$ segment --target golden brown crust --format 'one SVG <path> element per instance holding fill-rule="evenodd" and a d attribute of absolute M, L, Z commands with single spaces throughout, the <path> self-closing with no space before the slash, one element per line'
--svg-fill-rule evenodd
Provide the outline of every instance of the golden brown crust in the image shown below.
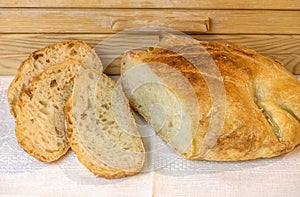
<path fill-rule="evenodd" d="M 130 55 L 133 61 L 147 62 L 150 66 L 150 62 L 159 62 L 170 66 L 181 72 L 183 76 L 187 78 L 193 87 L 198 100 L 198 107 L 200 116 L 199 120 L 198 131 L 194 138 L 192 145 L 193 154 L 189 159 L 199 159 L 223 161 L 246 160 L 252 159 L 273 157 L 291 151 L 300 141 L 300 127 L 299 123 L 300 111 L 300 84 L 298 80 L 284 68 L 281 64 L 263 56 L 248 48 L 227 43 L 211 42 L 199 42 L 196 46 L 192 44 L 187 46 L 174 46 L 172 43 L 167 49 L 155 48 L 147 51 L 143 51 L 136 54 L 132 53 Z M 204 77 L 213 78 L 217 78 L 216 73 L 209 73 L 209 67 L 212 61 L 215 63 L 221 75 L 224 85 L 226 96 L 226 101 L 222 104 L 225 109 L 225 116 L 224 125 L 218 136 L 216 143 L 209 150 L 202 154 L 203 142 L 208 129 L 211 118 L 212 101 L 208 86 Z M 159 67 L 148 66 L 160 77 L 163 73 L 167 73 Z M 185 57 L 190 58 L 202 66 L 199 70 L 188 61 Z M 277 111 L 273 108 L 267 108 L 263 105 L 269 102 L 274 103 Z M 166 84 L 170 87 L 170 83 L 177 83 L 166 80 L 161 77 Z M 183 54 L 179 55 L 171 51 L 179 51 Z M 208 58 L 208 53 L 212 59 Z M 199 52 L 199 44 L 201 49 Z"/>

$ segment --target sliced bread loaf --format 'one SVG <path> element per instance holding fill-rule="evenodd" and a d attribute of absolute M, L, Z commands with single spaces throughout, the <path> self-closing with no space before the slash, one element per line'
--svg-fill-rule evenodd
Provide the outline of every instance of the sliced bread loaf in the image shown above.
<path fill-rule="evenodd" d="M 138 173 L 141 169 L 143 165 L 145 151 L 134 120 L 130 110 L 129 104 L 127 99 L 121 90 L 116 85 L 114 81 L 105 75 L 90 69 L 86 70 L 76 79 L 72 95 L 68 101 L 64 111 L 67 119 L 66 123 L 67 135 L 72 149 L 77 155 L 80 162 L 96 175 L 110 179 L 115 178 L 120 178 Z"/>
<path fill-rule="evenodd" d="M 26 89 L 21 93 L 16 106 L 16 127 L 15 131 L 18 142 L 22 148 L 36 158 L 42 161 L 47 162 L 55 161 L 65 154 L 69 150 L 69 145 L 64 130 L 64 119 L 63 108 L 72 91 L 73 83 L 73 79 L 83 70 L 82 61 L 75 59 L 66 59 L 63 63 L 57 64 L 49 67 L 35 77 L 27 89 Z"/>
<path fill-rule="evenodd" d="M 136 53 L 129 52 L 124 55 L 122 61 L 122 83 L 125 93 L 133 107 L 150 123 L 161 137 L 185 158 L 224 161 L 231 161 L 273 157 L 293 150 L 300 142 L 300 82 L 279 63 L 261 55 L 248 48 L 227 43 L 190 41 L 180 37 L 168 35 L 162 39 L 160 45 L 165 48 L 158 47 Z M 215 96 L 216 90 L 220 90 L 220 97 Z"/>
<path fill-rule="evenodd" d="M 67 58 L 71 57 L 74 58 L 79 59 L 89 68 L 93 68 L 102 71 L 102 64 L 94 50 L 89 46 L 85 42 L 77 40 L 71 40 L 69 41 L 65 41 L 50 45 L 46 47 L 32 53 L 21 65 L 18 69 L 15 77 L 9 87 L 7 95 L 11 113 L 16 118 L 15 106 L 17 102 L 19 96 L 22 91 L 26 89 L 35 76 L 50 66 L 56 64 L 63 62 Z"/>

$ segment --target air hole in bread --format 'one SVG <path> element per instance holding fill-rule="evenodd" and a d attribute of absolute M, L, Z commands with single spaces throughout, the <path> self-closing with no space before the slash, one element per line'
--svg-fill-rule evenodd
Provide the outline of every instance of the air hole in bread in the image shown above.
<path fill-rule="evenodd" d="M 86 113 L 82 113 L 81 115 L 81 119 L 84 120 L 86 119 L 87 115 Z"/>
<path fill-rule="evenodd" d="M 33 96 L 32 91 L 31 93 L 30 89 L 25 90 L 24 92 L 30 99 L 31 100 Z"/>
<path fill-rule="evenodd" d="M 38 54 L 33 54 L 33 58 L 36 60 L 40 59 L 39 58 L 44 56 L 44 54 L 42 53 L 36 53 Z"/>
<path fill-rule="evenodd" d="M 57 86 L 57 83 L 55 79 L 50 82 L 50 87 L 52 88 Z"/>
<path fill-rule="evenodd" d="M 109 105 L 106 103 L 104 104 L 102 104 L 101 107 L 106 109 L 107 111 L 109 109 Z"/>
<path fill-rule="evenodd" d="M 47 106 L 47 102 L 40 100 L 42 101 L 39 101 L 40 104 L 44 106 Z"/>
<path fill-rule="evenodd" d="M 50 114 L 49 110 L 45 107 L 39 110 L 39 111 L 44 114 L 46 115 Z"/>
<path fill-rule="evenodd" d="M 75 44 L 74 43 L 70 43 L 69 45 L 68 43 L 68 48 L 72 48 Z"/>
<path fill-rule="evenodd" d="M 74 48 L 72 49 L 70 54 L 73 56 L 77 55 L 78 53 Z"/>
<path fill-rule="evenodd" d="M 57 151 L 55 150 L 45 149 L 46 152 L 51 153 L 53 153 Z"/>

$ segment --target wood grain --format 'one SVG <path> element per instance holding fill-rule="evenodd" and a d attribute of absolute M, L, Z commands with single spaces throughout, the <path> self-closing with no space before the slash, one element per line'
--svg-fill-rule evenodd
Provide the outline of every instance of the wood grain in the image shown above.
<path fill-rule="evenodd" d="M 110 59 L 119 55 L 116 51 L 120 51 L 120 49 L 126 49 L 126 46 L 130 46 L 141 45 L 137 41 L 138 37 L 131 37 L 134 39 L 115 39 L 116 35 L 106 34 L 0 34 L 0 75 L 10 75 L 15 74 L 17 68 L 24 59 L 32 52 L 49 44 L 68 39 L 80 39 L 85 41 L 92 46 L 96 48 L 97 53 L 98 53 L 104 62 Z M 215 41 L 225 41 L 243 45 L 253 49 L 264 55 L 280 61 L 291 71 L 300 74 L 300 35 L 191 35 L 198 40 Z M 105 72 L 109 74 L 119 74 L 119 67 L 118 60 L 115 60 Z M 158 38 L 153 38 L 151 34 L 148 39 L 152 38 L 154 43 L 158 41 Z"/>
<path fill-rule="evenodd" d="M 6 9 L 2 8 L 0 11 L 0 29 L 1 33 L 89 33 L 117 33 L 111 27 L 112 18 L 115 17 L 159 17 L 163 16 L 167 18 L 173 18 L 177 17 L 188 18 L 192 20 L 205 17 L 211 18 L 210 30 L 206 32 L 209 34 L 300 34 L 300 11 L 282 11 L 266 10 L 262 11 L 256 10 L 189 10 L 189 11 L 178 9 L 43 9 L 33 8 L 29 9 L 25 8 L 19 9 Z M 140 24 L 143 26 L 148 24 Z"/>
<path fill-rule="evenodd" d="M 273 59 L 275 59 L 279 61 L 284 64 L 286 68 L 290 71 L 295 74 L 300 74 L 300 55 L 296 54 L 286 55 L 279 55 L 269 54 L 268 56 Z"/>
<path fill-rule="evenodd" d="M 0 7 L 60 7 L 67 8 L 65 7 L 74 8 L 181 8 L 204 9 L 286 9 L 295 10 L 300 9 L 300 0 L 290 0 L 286 1 L 280 0 L 228 0 L 187 0 L 126 0 L 125 4 L 123 0 L 88 0 L 90 1 L 82 0 L 50 0 L 8 0 L 10 1 L 0 0 Z"/>

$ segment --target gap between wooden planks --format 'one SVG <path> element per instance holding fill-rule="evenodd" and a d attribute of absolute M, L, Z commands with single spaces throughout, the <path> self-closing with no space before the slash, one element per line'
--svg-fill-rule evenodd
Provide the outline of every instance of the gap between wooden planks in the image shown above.
<path fill-rule="evenodd" d="M 101 41 L 107 38 L 111 38 L 113 34 L 0 34 L 0 75 L 13 75 L 23 60 L 32 52 L 49 44 L 68 39 L 78 39 L 86 41 L 89 44 L 94 47 L 98 45 Z M 280 61 L 291 71 L 300 75 L 300 35 L 193 35 L 191 36 L 199 40 L 210 41 L 208 40 L 217 41 L 226 41 L 246 46 L 253 49 L 262 54 Z M 113 48 L 120 45 L 126 45 L 129 41 L 116 40 L 115 43 L 111 42 L 106 43 L 105 47 L 112 50 L 107 50 L 106 54 L 98 54 L 104 58 L 108 58 L 116 55 Z M 111 74 L 119 74 L 120 70 L 119 60 L 116 60 L 107 68 L 106 73 Z"/>
<path fill-rule="evenodd" d="M 194 10 L 172 9 L 56 9 L 24 8 L 16 9 L 0 8 L 0 32 L 3 33 L 117 33 L 112 28 L 112 21 L 118 17 L 133 17 L 137 19 L 131 23 L 127 22 L 125 23 L 134 25 L 140 22 L 139 18 L 143 17 L 162 18 L 160 17 L 169 18 L 173 21 L 179 18 L 185 19 L 196 20 L 200 18 L 206 17 L 210 18 L 210 29 L 205 33 L 212 34 L 296 34 L 300 34 L 300 10 L 290 11 L 266 10 Z M 179 29 L 177 30 L 189 31 L 185 29 Z M 141 24 L 142 27 L 148 24 Z M 188 32 L 192 34 L 194 32 Z"/>
<path fill-rule="evenodd" d="M 210 0 L 206 1 L 198 0 L 158 0 L 126 0 L 126 2 L 123 0 L 88 0 L 90 1 L 82 0 L 50 0 L 52 1 L 46 0 L 33 1 L 31 0 L 13 0 L 9 1 L 0 1 L 0 7 L 43 7 L 47 8 L 51 7 L 68 8 L 176 8 L 199 9 L 277 9 L 284 10 L 288 9 L 293 10 L 300 9 L 300 0 L 291 0 L 287 1 L 283 0 L 227 0 Z"/>

